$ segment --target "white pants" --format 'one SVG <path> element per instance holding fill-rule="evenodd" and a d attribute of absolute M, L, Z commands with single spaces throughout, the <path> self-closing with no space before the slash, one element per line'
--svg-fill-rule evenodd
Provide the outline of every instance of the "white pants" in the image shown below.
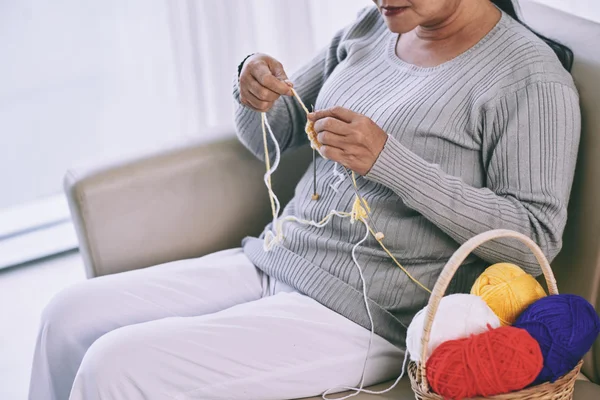
<path fill-rule="evenodd" d="M 29 394 L 30 400 L 96 400 L 178 399 L 277 400 L 314 396 L 339 385 L 355 386 L 360 380 L 370 332 L 313 300 L 270 278 L 258 270 L 238 248 L 197 259 L 179 261 L 155 267 L 90 280 L 74 286 L 57 295 L 45 309 L 36 347 Z M 374 336 L 366 377 L 366 385 L 374 384 L 397 376 L 402 368 L 403 352 L 379 336 Z"/>

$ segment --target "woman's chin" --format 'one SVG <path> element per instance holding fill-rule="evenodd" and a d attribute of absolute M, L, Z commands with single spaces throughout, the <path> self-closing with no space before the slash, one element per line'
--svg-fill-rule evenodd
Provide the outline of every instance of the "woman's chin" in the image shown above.
<path fill-rule="evenodd" d="M 404 34 L 413 30 L 419 25 L 417 24 L 411 24 L 403 22 L 395 21 L 389 21 L 387 18 L 385 21 L 387 26 L 390 31 L 396 33 L 400 34 Z"/>
<path fill-rule="evenodd" d="M 418 26 L 418 22 L 414 21 L 414 18 L 406 18 L 409 17 L 404 15 L 394 16 L 388 17 L 384 15 L 383 17 L 386 24 L 389 30 L 395 33 L 403 34 L 411 31 Z"/>

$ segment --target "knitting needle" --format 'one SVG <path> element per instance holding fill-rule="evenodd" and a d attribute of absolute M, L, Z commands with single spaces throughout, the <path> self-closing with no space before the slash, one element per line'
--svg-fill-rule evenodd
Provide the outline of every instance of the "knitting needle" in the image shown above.
<path fill-rule="evenodd" d="M 320 196 L 317 192 L 317 176 L 316 155 L 316 150 L 314 149 L 312 150 L 313 162 L 313 191 L 312 200 L 317 200 L 321 197 Z"/>
<path fill-rule="evenodd" d="M 313 147 L 312 151 L 313 159 L 313 193 L 312 200 L 319 200 L 320 196 L 317 192 L 317 176 L 316 155 L 316 151 Z M 308 111 L 304 105 L 301 101 L 299 97 L 295 91 L 294 92 L 295 95 L 302 105 L 302 107 L 306 110 L 308 115 Z M 312 105 L 312 109 L 314 112 L 314 105 Z"/>

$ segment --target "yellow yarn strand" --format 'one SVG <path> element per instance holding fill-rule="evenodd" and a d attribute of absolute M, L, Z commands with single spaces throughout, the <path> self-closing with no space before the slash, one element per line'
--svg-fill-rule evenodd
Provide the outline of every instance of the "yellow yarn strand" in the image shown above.
<path fill-rule="evenodd" d="M 353 170 L 351 175 L 352 179 L 352 182 L 356 189 L 357 188 L 358 190 L 357 183 L 355 173 Z"/>
<path fill-rule="evenodd" d="M 291 88 L 292 93 L 299 103 L 306 113 L 307 114 L 311 113 L 310 112 L 298 94 L 295 89 Z"/>
<path fill-rule="evenodd" d="M 425 286 L 419 281 L 410 274 L 397 260 L 380 239 L 377 239 L 376 234 L 369 226 L 369 229 L 371 233 L 376 239 L 379 244 L 382 248 L 394 262 L 412 281 L 427 292 L 431 294 L 432 293 L 430 289 L 429 289 Z"/>
<path fill-rule="evenodd" d="M 376 233 L 366 221 L 368 217 L 365 212 L 364 221 L 372 235 L 381 247 L 399 268 L 416 284 L 427 292 L 431 294 L 431 290 L 426 287 L 419 281 L 411 275 L 407 269 L 403 267 L 400 263 L 387 248 L 384 244 L 382 240 L 382 236 L 380 233 Z M 354 209 L 358 203 L 360 208 L 360 199 L 364 204 L 364 208 L 370 213 L 370 208 L 366 200 L 362 197 L 357 197 L 353 209 L 353 215 L 354 213 Z M 352 172 L 352 182 L 358 193 L 358 188 L 356 180 L 355 174 L 356 173 Z"/>
<path fill-rule="evenodd" d="M 312 148 L 316 150 L 320 149 L 322 145 L 317 139 L 316 133 L 314 129 L 314 123 L 308 119 L 305 128 L 305 132 L 310 142 Z M 309 110 L 306 106 L 296 91 L 292 88 L 291 90 L 293 95 L 297 100 L 307 115 L 311 112 Z"/>

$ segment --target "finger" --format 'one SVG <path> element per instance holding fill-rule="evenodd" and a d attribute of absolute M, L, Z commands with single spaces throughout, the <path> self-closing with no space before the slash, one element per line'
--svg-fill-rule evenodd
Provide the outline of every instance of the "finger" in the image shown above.
<path fill-rule="evenodd" d="M 343 150 L 347 145 L 347 137 L 328 131 L 321 131 L 317 136 L 318 141 L 322 144 L 327 146 L 334 147 L 338 149 Z"/>
<path fill-rule="evenodd" d="M 330 117 L 338 119 L 345 122 L 350 123 L 358 114 L 348 109 L 339 106 L 328 109 L 317 111 L 309 114 L 308 117 L 311 120 L 316 122 L 320 119 Z"/>
<path fill-rule="evenodd" d="M 251 108 L 256 111 L 263 112 L 267 111 L 272 107 L 272 103 L 260 100 L 255 95 L 250 92 L 246 90 L 242 94 L 242 102 Z"/>
<path fill-rule="evenodd" d="M 292 94 L 291 90 L 291 86 L 283 81 L 279 80 L 276 76 L 270 75 L 264 75 L 262 81 L 259 81 L 261 85 L 267 88 L 271 91 L 280 95 L 286 95 L 291 96 Z"/>
<path fill-rule="evenodd" d="M 279 94 L 275 93 L 264 87 L 250 74 L 246 74 L 240 78 L 240 87 L 249 91 L 257 98 L 262 101 L 269 101 L 274 102 L 279 96 Z"/>
<path fill-rule="evenodd" d="M 263 86 L 258 82 L 259 81 L 254 80 L 247 85 L 249 91 L 257 98 L 262 101 L 274 102 L 276 100 L 281 96 L 274 92 Z"/>
<path fill-rule="evenodd" d="M 282 95 L 291 95 L 290 86 L 281 80 L 274 76 L 272 72 L 269 68 L 267 64 L 260 64 L 251 71 L 251 75 L 264 87 L 277 94 Z"/>
<path fill-rule="evenodd" d="M 322 145 L 319 150 L 320 154 L 325 158 L 332 161 L 337 162 L 344 166 L 345 166 L 345 154 L 342 150 L 338 148 L 325 145 Z"/>
<path fill-rule="evenodd" d="M 270 68 L 276 78 L 285 83 L 288 87 L 288 92 L 290 93 L 282 93 L 280 94 L 285 94 L 292 95 L 291 91 L 289 91 L 289 88 L 293 88 L 293 84 L 289 79 L 284 69 L 283 65 L 279 62 L 275 60 L 272 60 L 274 61 L 270 63 Z"/>
<path fill-rule="evenodd" d="M 317 133 L 324 131 L 329 131 L 341 135 L 345 135 L 349 134 L 349 126 L 347 123 L 335 118 L 331 117 L 326 117 L 318 120 L 314 124 L 314 128 Z"/>

